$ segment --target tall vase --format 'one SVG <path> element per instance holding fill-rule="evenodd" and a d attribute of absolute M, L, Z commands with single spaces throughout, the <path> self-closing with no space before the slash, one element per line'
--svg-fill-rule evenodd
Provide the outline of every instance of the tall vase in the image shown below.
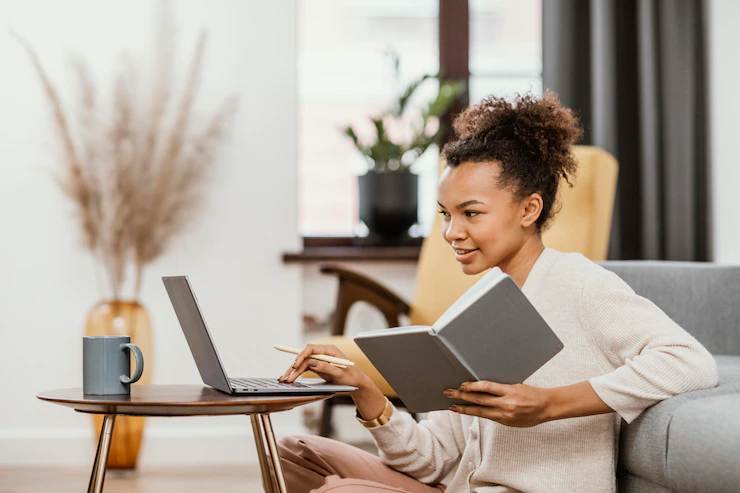
<path fill-rule="evenodd" d="M 145 309 L 136 301 L 109 300 L 98 303 L 91 310 L 88 316 L 84 335 L 92 336 L 107 335 L 130 335 L 132 343 L 136 344 L 141 350 L 145 358 L 144 372 L 138 384 L 147 384 L 151 382 L 152 370 L 152 331 L 150 319 Z M 135 469 L 145 424 L 144 418 L 123 416 L 118 416 L 115 423 L 108 463 L 108 468 L 123 469 Z M 92 415 L 94 431 L 94 437 L 98 438 L 102 425 L 103 415 Z"/>

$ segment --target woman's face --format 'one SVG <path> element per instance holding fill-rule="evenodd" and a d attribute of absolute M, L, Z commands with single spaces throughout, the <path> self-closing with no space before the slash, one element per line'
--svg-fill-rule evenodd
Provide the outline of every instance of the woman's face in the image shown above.
<path fill-rule="evenodd" d="M 527 240 L 536 230 L 535 222 L 542 208 L 540 194 L 533 194 L 517 202 L 511 191 L 500 187 L 498 177 L 501 168 L 496 162 L 465 162 L 455 167 L 447 166 L 440 177 L 438 192 L 439 212 L 443 215 L 442 236 L 453 247 L 455 256 L 465 274 L 474 275 L 497 265 L 506 273 L 508 265 Z"/>

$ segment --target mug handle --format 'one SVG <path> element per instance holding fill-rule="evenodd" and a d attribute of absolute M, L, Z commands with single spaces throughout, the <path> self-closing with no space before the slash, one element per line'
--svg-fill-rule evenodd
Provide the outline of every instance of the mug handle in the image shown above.
<path fill-rule="evenodd" d="M 123 352 L 127 348 L 131 350 L 134 355 L 136 363 L 135 374 L 130 378 L 124 375 L 120 375 L 120 381 L 125 384 L 136 383 L 141 377 L 143 372 L 144 366 L 144 362 L 143 355 L 140 349 L 134 344 L 130 343 L 120 344 L 120 348 Z"/>

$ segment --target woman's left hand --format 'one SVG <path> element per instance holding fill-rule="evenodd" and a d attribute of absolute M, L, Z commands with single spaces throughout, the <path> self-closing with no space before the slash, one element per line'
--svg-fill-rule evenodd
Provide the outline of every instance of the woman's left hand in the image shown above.
<path fill-rule="evenodd" d="M 457 404 L 450 407 L 451 411 L 492 420 L 511 427 L 531 427 L 549 421 L 547 414 L 549 398 L 547 389 L 535 387 L 524 384 L 507 385 L 488 381 L 464 382 L 458 389 L 449 389 L 443 393 L 448 397 L 468 401 L 475 405 L 461 405 Z"/>

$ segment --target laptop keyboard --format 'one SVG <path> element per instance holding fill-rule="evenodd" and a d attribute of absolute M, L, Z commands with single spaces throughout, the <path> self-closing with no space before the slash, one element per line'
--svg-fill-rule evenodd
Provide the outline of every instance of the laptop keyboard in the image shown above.
<path fill-rule="evenodd" d="M 311 388 L 310 386 L 296 382 L 292 383 L 282 383 L 277 381 L 277 379 L 261 378 L 231 378 L 230 381 L 235 384 L 241 387 L 263 389 L 280 389 L 303 388 Z"/>

